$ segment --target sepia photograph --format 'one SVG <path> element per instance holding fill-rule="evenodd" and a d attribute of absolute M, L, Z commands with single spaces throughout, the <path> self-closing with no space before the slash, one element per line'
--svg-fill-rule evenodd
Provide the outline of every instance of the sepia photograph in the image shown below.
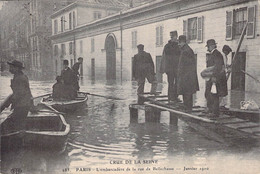
<path fill-rule="evenodd" d="M 0 102 L 1 106 L 0 121 L 0 174 L 260 174 L 260 0 L 0 0 Z"/>

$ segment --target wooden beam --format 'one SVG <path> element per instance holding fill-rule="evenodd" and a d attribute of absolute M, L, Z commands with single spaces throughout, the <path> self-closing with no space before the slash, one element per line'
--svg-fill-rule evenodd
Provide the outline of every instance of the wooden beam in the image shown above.
<path fill-rule="evenodd" d="M 181 118 L 181 116 L 185 117 L 189 117 L 193 119 L 209 123 L 215 123 L 215 121 L 210 120 L 206 118 L 204 118 L 197 116 L 187 113 L 180 111 L 179 111 L 165 107 L 156 105 L 157 104 L 143 103 L 146 105 L 160 109 L 168 111 L 172 113 L 179 114 L 180 116 Z"/>

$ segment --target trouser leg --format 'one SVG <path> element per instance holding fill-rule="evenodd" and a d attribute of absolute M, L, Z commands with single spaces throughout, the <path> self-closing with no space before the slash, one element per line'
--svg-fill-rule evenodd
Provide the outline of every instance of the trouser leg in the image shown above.
<path fill-rule="evenodd" d="M 211 106 L 212 106 L 211 91 L 212 83 L 209 81 L 206 82 L 205 97 L 207 101 L 207 107 L 211 113 L 212 109 Z"/>
<path fill-rule="evenodd" d="M 24 107 L 18 107 L 14 109 L 13 114 L 11 120 L 12 118 L 13 127 L 17 130 L 25 130 L 26 128 L 26 118 L 28 114 L 29 110 L 30 107 L 26 106 Z"/>
<path fill-rule="evenodd" d="M 145 79 L 146 78 L 139 78 L 138 80 L 137 78 L 138 85 L 137 94 L 141 94 L 144 93 Z"/>
<path fill-rule="evenodd" d="M 217 115 L 218 117 L 219 113 L 219 96 L 216 94 L 211 94 L 212 98 L 212 110 L 213 114 Z"/>
<path fill-rule="evenodd" d="M 149 74 L 146 76 L 146 77 L 149 83 L 151 83 L 151 88 L 150 93 L 155 93 L 157 89 L 157 82 L 155 74 L 151 74 L 153 73 Z"/>
<path fill-rule="evenodd" d="M 187 111 L 192 111 L 192 107 L 193 103 L 191 102 L 193 102 L 193 98 L 192 94 L 184 94 L 183 96 L 183 100 L 184 106 Z"/>
<path fill-rule="evenodd" d="M 173 78 L 174 82 L 173 87 L 173 99 L 176 100 L 177 100 L 178 96 L 177 91 L 177 84 L 178 78 L 177 77 L 177 73 L 172 74 L 174 75 Z"/>
<path fill-rule="evenodd" d="M 174 78 L 173 74 L 169 73 L 167 73 L 168 87 L 168 100 L 172 100 L 170 101 L 174 100 Z"/>

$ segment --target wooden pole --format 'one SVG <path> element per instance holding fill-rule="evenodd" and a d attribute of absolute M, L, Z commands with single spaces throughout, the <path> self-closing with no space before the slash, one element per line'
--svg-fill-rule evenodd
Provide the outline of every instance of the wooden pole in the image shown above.
<path fill-rule="evenodd" d="M 236 60 L 237 55 L 241 46 L 242 42 L 244 38 L 245 33 L 246 35 L 246 30 L 248 23 L 245 24 L 247 25 L 245 25 L 243 30 L 240 36 L 240 37 L 237 48 L 236 49 L 235 53 L 232 59 L 231 68 L 231 70 L 233 69 L 232 68 L 234 64 L 234 63 Z M 230 72 L 228 72 L 227 76 L 227 80 L 228 80 L 231 73 L 231 71 Z"/>

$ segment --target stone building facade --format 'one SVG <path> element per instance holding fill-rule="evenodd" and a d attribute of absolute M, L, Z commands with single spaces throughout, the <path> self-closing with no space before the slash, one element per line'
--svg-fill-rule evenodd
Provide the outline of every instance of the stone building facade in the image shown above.
<path fill-rule="evenodd" d="M 241 72 L 242 69 L 256 77 L 260 76 L 259 64 L 260 66 L 259 51 L 260 42 L 259 35 L 260 29 L 259 4 L 258 0 L 204 0 L 192 1 L 184 0 L 180 1 L 176 0 L 158 0 L 138 7 L 132 8 L 110 16 L 82 25 L 77 26 L 73 30 L 51 36 L 55 45 L 60 46 L 64 41 L 75 40 L 76 45 L 83 44 L 75 49 L 76 55 L 84 57 L 84 76 L 98 80 L 107 80 L 128 81 L 132 79 L 132 56 L 137 53 L 136 45 L 140 43 L 145 44 L 145 50 L 151 53 L 155 63 L 158 80 L 166 80 L 158 71 L 164 45 L 169 41 L 169 32 L 173 30 L 177 30 L 179 35 L 184 34 L 189 38 L 189 44 L 196 54 L 197 60 L 197 69 L 200 86 L 200 92 L 204 93 L 205 81 L 200 77 L 200 73 L 206 66 L 206 57 L 207 51 L 205 47 L 207 39 L 215 39 L 218 44 L 218 50 L 222 50 L 223 45 L 228 44 L 235 52 L 239 38 L 245 24 L 248 20 L 248 25 L 247 32 L 238 54 L 239 58 L 229 81 L 229 88 L 249 91 L 260 92 L 260 90 L 253 79 Z"/>

